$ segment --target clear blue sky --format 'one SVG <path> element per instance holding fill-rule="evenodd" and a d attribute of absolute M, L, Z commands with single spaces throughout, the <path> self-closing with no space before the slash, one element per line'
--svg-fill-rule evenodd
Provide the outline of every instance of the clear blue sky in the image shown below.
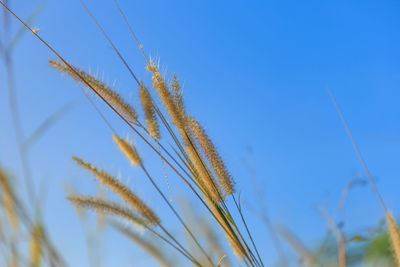
<path fill-rule="evenodd" d="M 395 1 L 135 1 L 119 0 L 148 55 L 160 59 L 161 67 L 169 74 L 176 72 L 184 85 L 184 95 L 189 111 L 205 125 L 231 170 L 243 199 L 252 206 L 256 205 L 249 171 L 245 163 L 250 160 L 249 151 L 251 147 L 254 168 L 264 190 L 271 218 L 276 224 L 284 223 L 310 246 L 316 243 L 325 231 L 325 224 L 316 210 L 317 205 L 324 205 L 333 211 L 343 189 L 351 178 L 363 170 L 326 91 L 327 86 L 332 90 L 387 204 L 395 215 L 399 215 L 400 104 L 400 34 L 400 3 Z M 138 170 L 132 170 L 113 145 L 109 131 L 73 82 L 48 67 L 47 60 L 56 58 L 30 34 L 26 34 L 16 48 L 14 55 L 20 109 L 25 137 L 29 135 L 45 118 L 64 104 L 75 102 L 73 110 L 56 123 L 30 151 L 30 160 L 37 188 L 46 183 L 45 218 L 53 238 L 72 266 L 88 266 L 82 228 L 71 205 L 66 201 L 65 185 L 73 183 L 80 192 L 94 194 L 97 184 L 85 173 L 76 168 L 70 158 L 73 154 L 82 156 L 121 176 L 143 196 L 167 222 L 172 221 L 152 189 Z M 40 28 L 40 35 L 57 49 L 67 60 L 80 67 L 104 74 L 104 80 L 115 83 L 119 91 L 139 109 L 137 86 L 77 1 L 59 0 L 49 2 L 32 26 Z M 150 76 L 145 70 L 145 62 L 112 1 L 87 0 L 88 5 L 137 74 L 149 84 Z M 352 191 L 342 216 L 346 219 L 346 232 L 349 236 L 356 231 L 375 224 L 385 215 L 369 185 Z M 10 116 L 3 64 L 0 91 L 0 162 L 12 173 L 21 175 L 19 161 Z M 134 260 L 138 266 L 155 264 L 139 258 L 140 251 L 112 232 L 103 239 L 109 243 L 101 248 L 104 267 L 116 261 L 123 267 Z M 253 212 L 246 211 L 266 263 L 274 263 L 277 258 L 267 232 Z M 166 191 L 160 161 L 151 154 L 142 142 L 136 143 L 144 155 L 145 161 Z M 27 18 L 40 1 L 11 1 L 11 8 L 23 18 Z M 104 105 L 97 102 L 122 136 L 129 132 Z M 170 172 L 171 189 L 178 194 L 185 194 L 185 186 Z M 16 31 L 19 26 L 13 19 L 12 31 Z"/>

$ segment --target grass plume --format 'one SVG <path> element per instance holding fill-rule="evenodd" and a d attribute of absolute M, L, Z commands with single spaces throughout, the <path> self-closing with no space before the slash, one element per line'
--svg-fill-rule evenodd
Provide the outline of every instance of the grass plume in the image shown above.
<path fill-rule="evenodd" d="M 72 157 L 80 166 L 89 171 L 102 183 L 116 193 L 126 202 L 134 209 L 139 212 L 142 216 L 151 222 L 160 225 L 160 220 L 157 215 L 153 212 L 151 208 L 146 205 L 141 199 L 128 188 L 111 175 L 105 172 L 77 157 Z"/>
<path fill-rule="evenodd" d="M 73 67 L 75 71 L 72 71 L 70 67 L 63 63 L 64 62 L 50 60 L 49 65 L 61 72 L 69 76 L 76 81 L 85 85 L 88 84 L 87 83 L 91 85 L 90 89 L 95 90 L 99 94 L 121 113 L 131 124 L 136 124 L 138 119 L 138 115 L 132 106 L 125 101 L 122 97 L 103 82 L 99 80 L 95 77 L 80 69 Z M 82 80 L 84 78 L 85 82 Z"/>
<path fill-rule="evenodd" d="M 173 95 L 172 95 L 168 86 L 161 74 L 158 67 L 152 60 L 148 66 L 147 65 L 147 70 L 153 73 L 152 79 L 153 81 L 153 86 L 157 91 L 166 109 L 173 121 L 176 127 L 181 130 L 185 130 L 185 118 L 182 114 L 184 113 L 180 110 L 176 103 Z"/>
<path fill-rule="evenodd" d="M 123 153 L 129 160 L 133 166 L 138 166 L 142 164 L 142 161 L 135 147 L 126 140 L 120 138 L 115 134 L 113 134 L 113 139 L 119 148 Z"/>
<path fill-rule="evenodd" d="M 219 186 L 209 170 L 208 170 L 207 166 L 200 153 L 196 149 L 192 141 L 184 136 L 185 146 L 186 151 L 190 159 L 190 162 L 193 168 L 192 169 L 197 182 L 202 189 L 206 196 L 214 202 L 219 203 L 221 199 L 221 192 Z"/>
<path fill-rule="evenodd" d="M 184 118 L 185 115 L 185 107 L 184 103 L 183 98 L 181 87 L 179 80 L 176 74 L 174 74 L 172 78 L 172 80 L 171 87 L 175 103 L 178 108 L 179 111 Z"/>
<path fill-rule="evenodd" d="M 189 119 L 189 127 L 190 131 L 198 142 L 204 153 L 207 159 L 210 163 L 219 182 L 226 196 L 228 196 L 234 193 L 234 184 L 232 179 L 224 163 L 216 149 L 213 143 L 206 133 L 203 127 L 199 123 L 198 121 L 193 118 Z"/>
<path fill-rule="evenodd" d="M 71 196 L 67 198 L 75 205 L 80 208 L 93 209 L 94 211 L 102 213 L 108 215 L 115 215 L 122 218 L 127 220 L 137 225 L 146 227 L 149 223 L 145 220 L 144 220 L 135 214 L 129 209 L 121 205 L 114 202 L 108 201 L 98 197 L 80 196 Z"/>
<path fill-rule="evenodd" d="M 150 136 L 157 140 L 161 138 L 160 132 L 159 125 L 157 121 L 156 115 L 154 107 L 154 103 L 149 91 L 148 88 L 141 84 L 139 94 L 143 109 L 145 114 L 145 118 L 148 129 Z"/>

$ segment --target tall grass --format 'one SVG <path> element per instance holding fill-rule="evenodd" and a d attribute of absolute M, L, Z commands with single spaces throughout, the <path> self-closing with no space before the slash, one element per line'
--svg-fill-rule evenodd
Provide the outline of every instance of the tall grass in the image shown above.
<path fill-rule="evenodd" d="M 138 168 L 160 196 L 164 205 L 190 239 L 190 245 L 187 246 L 173 234 L 160 215 L 128 186 L 110 173 L 78 157 L 72 158 L 76 163 L 119 197 L 120 201 L 116 202 L 83 194 L 72 194 L 67 197 L 73 205 L 113 217 L 106 221 L 120 233 L 132 240 L 164 266 L 173 266 L 172 260 L 168 258 L 160 245 L 162 243 L 173 249 L 189 263 L 198 266 L 229 266 L 235 262 L 242 266 L 264 266 L 263 255 L 253 237 L 253 230 L 248 224 L 235 186 L 235 182 L 214 143 L 185 103 L 182 94 L 180 82 L 176 75 L 165 76 L 161 74 L 160 65 L 148 57 L 118 3 L 114 0 L 115 4 L 130 30 L 147 64 L 146 69 L 152 76 L 151 81 L 143 81 L 138 77 L 84 3 L 80 0 L 85 9 L 129 72 L 137 86 L 138 98 L 141 102 L 145 118 L 140 118 L 134 107 L 112 88 L 94 76 L 78 67 L 73 65 L 45 40 L 41 38 L 37 30 L 33 29 L 8 8 L 6 4 L 0 1 L 1 5 L 21 23 L 56 56 L 58 60 L 50 60 L 49 65 L 63 74 L 71 78 L 91 92 L 90 98 L 98 98 L 106 104 L 121 121 L 127 125 L 136 138 L 144 141 L 148 150 L 153 152 L 174 173 L 175 177 L 182 180 L 186 186 L 186 193 L 195 197 L 199 205 L 204 207 L 213 225 L 203 228 L 203 236 L 207 236 L 208 244 L 214 249 L 206 250 L 201 234 L 196 231 L 177 207 L 170 202 L 153 176 L 153 171 L 141 157 L 133 142 L 119 137 L 122 130 L 115 127 L 102 115 L 102 111 L 90 101 L 109 129 L 117 148 L 123 153 L 134 168 Z M 400 247 L 399 232 L 393 216 L 389 212 L 335 100 L 331 94 L 332 100 L 336 108 L 377 197 L 385 212 L 395 261 L 400 265 Z M 30 222 L 31 236 L 31 266 L 39 266 L 45 250 L 55 262 L 59 257 L 46 237 L 44 228 L 40 222 Z M 14 231 L 18 230 L 19 218 L 24 214 L 4 172 L 0 171 L 0 180 L 3 191 L 3 204 Z M 279 233 L 298 254 L 304 265 L 311 266 L 319 266 L 318 258 L 300 240 L 285 227 L 281 227 Z M 329 228 L 336 238 L 337 244 L 337 262 L 340 267 L 347 266 L 347 241 L 335 221 L 325 212 L 324 217 Z M 230 246 L 237 259 L 228 258 L 220 241 L 212 231 L 213 227 L 217 227 L 225 236 L 225 240 Z M 141 227 L 154 236 L 151 241 L 122 225 L 117 219 Z M 267 219 L 271 231 L 275 231 Z M 171 139 L 173 145 L 167 145 Z"/>

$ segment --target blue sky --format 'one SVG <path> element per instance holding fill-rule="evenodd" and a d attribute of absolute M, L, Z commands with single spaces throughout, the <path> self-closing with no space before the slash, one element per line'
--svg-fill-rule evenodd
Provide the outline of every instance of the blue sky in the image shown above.
<path fill-rule="evenodd" d="M 166 74 L 177 73 L 184 86 L 184 97 L 190 113 L 198 118 L 215 142 L 237 182 L 237 188 L 248 207 L 257 204 L 246 162 L 251 161 L 265 193 L 271 218 L 276 224 L 284 223 L 310 246 L 316 243 L 325 231 L 325 225 L 315 208 L 322 204 L 333 211 L 343 189 L 353 176 L 362 173 L 362 168 L 326 91 L 329 87 L 335 96 L 385 200 L 396 216 L 400 211 L 398 192 L 399 185 L 400 111 L 399 75 L 400 67 L 399 3 L 394 1 L 191 1 L 124 1 L 120 3 L 147 53 L 158 60 Z M 73 82 L 48 67 L 47 60 L 56 58 L 30 34 L 26 34 L 14 50 L 14 58 L 21 116 L 25 136 L 29 135 L 42 121 L 64 104 L 74 103 L 74 108 L 52 127 L 32 148 L 30 156 L 36 187 L 47 184 L 45 219 L 57 244 L 73 266 L 88 266 L 82 228 L 71 205 L 66 201 L 65 185 L 74 184 L 81 193 L 96 193 L 96 182 L 72 164 L 71 155 L 78 155 L 86 158 L 122 177 L 140 193 L 173 228 L 173 221 L 140 171 L 131 169 L 112 143 L 110 132 Z M 58 50 L 71 63 L 104 76 L 105 81 L 116 84 L 117 90 L 139 109 L 137 87 L 128 73 L 77 1 L 58 0 L 49 2 L 32 26 L 40 28 L 40 35 Z M 88 1 L 87 4 L 139 77 L 150 83 L 150 76 L 145 70 L 145 62 L 129 32 L 112 1 Z M 375 224 L 385 215 L 369 185 L 352 190 L 341 218 L 346 218 L 346 232 L 349 236 L 356 231 Z M 0 119 L 3 126 L 0 132 L 0 161 L 12 174 L 21 175 L 19 161 L 10 116 L 6 87 L 3 81 L 0 85 Z M 108 233 L 104 239 L 108 244 L 103 246 L 104 267 L 118 261 L 124 267 L 141 252 L 114 233 Z M 256 234 L 256 240 L 267 263 L 276 262 L 276 255 L 266 230 L 255 214 L 248 208 L 249 223 Z M 146 163 L 166 191 L 161 162 L 133 135 Z M 37 0 L 11 4 L 12 9 L 24 19 L 39 4 Z M 130 132 L 105 106 L 97 102 L 111 122 L 123 136 Z M 171 187 L 176 195 L 188 194 L 181 181 L 169 172 Z M 138 265 L 155 264 L 139 258 Z M 127 250 L 115 249 L 119 244 L 126 244 Z M 20 27 L 13 19 L 12 32 Z M 3 64 L 0 68 L 4 82 Z"/>

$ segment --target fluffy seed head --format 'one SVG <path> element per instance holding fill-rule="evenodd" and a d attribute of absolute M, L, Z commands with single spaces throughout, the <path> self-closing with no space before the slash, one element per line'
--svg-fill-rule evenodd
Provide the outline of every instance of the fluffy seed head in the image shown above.
<path fill-rule="evenodd" d="M 153 73 L 152 79 L 153 81 L 153 86 L 157 91 L 162 101 L 174 123 L 177 128 L 182 130 L 185 129 L 185 119 L 178 107 L 167 85 L 158 68 L 152 60 L 148 66 L 147 65 L 147 70 Z"/>
<path fill-rule="evenodd" d="M 160 131 L 155 112 L 153 99 L 152 98 L 147 88 L 142 84 L 141 84 L 139 93 L 144 112 L 145 112 L 145 117 L 148 128 L 150 134 L 154 139 L 159 140 L 160 138 Z"/>
<path fill-rule="evenodd" d="M 89 163 L 88 163 L 81 159 L 76 157 L 72 157 L 76 162 L 85 169 L 91 172 L 98 180 L 109 188 L 117 194 L 134 209 L 137 211 L 151 223 L 160 224 L 160 220 L 156 214 L 136 195 L 129 189 L 115 178 L 109 174 L 104 171 L 100 170 L 96 167 Z"/>
<path fill-rule="evenodd" d="M 211 165 L 213 169 L 226 196 L 230 195 L 234 193 L 234 183 L 224 163 L 216 149 L 213 143 L 204 130 L 198 122 L 198 121 L 193 118 L 189 118 L 189 129 L 191 133 L 195 138 L 198 142 L 204 153 L 204 154 Z"/>
<path fill-rule="evenodd" d="M 172 84 L 171 84 L 174 100 L 177 106 L 179 111 L 181 114 L 181 116 L 185 117 L 185 108 L 182 93 L 180 83 L 178 79 L 176 74 L 174 74 L 172 80 Z"/>
<path fill-rule="evenodd" d="M 123 206 L 113 202 L 105 200 L 101 198 L 95 198 L 87 196 L 71 196 L 67 198 L 75 205 L 79 207 L 84 208 L 92 209 L 98 212 L 108 215 L 115 215 L 141 226 L 147 227 L 148 222 L 137 216 L 129 209 Z"/>
<path fill-rule="evenodd" d="M 113 138 L 115 142 L 126 157 L 128 158 L 132 165 L 137 166 L 141 165 L 142 163 L 142 161 L 140 157 L 137 152 L 136 148 L 126 140 L 120 138 L 115 134 L 113 134 Z"/>
<path fill-rule="evenodd" d="M 138 119 L 138 115 L 131 105 L 126 102 L 120 95 L 110 88 L 110 87 L 93 76 L 89 74 L 84 71 L 74 67 L 75 72 L 70 68 L 62 62 L 49 60 L 49 63 L 52 67 L 65 74 L 69 76 L 77 82 L 82 83 L 86 86 L 86 84 L 82 81 L 81 77 L 88 83 L 92 86 L 95 91 L 99 94 L 109 103 L 121 113 L 127 120 L 133 124 L 136 124 Z"/>
<path fill-rule="evenodd" d="M 193 141 L 183 134 L 182 135 L 185 146 L 186 151 L 189 157 L 193 172 L 197 182 L 202 187 L 205 192 L 206 196 L 216 203 L 219 203 L 221 199 L 221 191 L 220 187 L 207 167 L 202 156 L 194 145 Z"/>

